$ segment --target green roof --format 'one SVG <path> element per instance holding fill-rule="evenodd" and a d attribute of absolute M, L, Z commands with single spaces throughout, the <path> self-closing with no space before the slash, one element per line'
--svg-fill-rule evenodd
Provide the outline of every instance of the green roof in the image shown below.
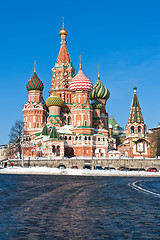
<path fill-rule="evenodd" d="M 42 135 L 47 136 L 49 135 L 49 131 L 47 126 L 46 123 L 45 123 L 43 127 L 42 134 Z"/>
<path fill-rule="evenodd" d="M 115 117 L 110 117 L 108 123 L 108 124 L 112 126 L 113 129 L 120 129 L 118 130 L 122 129 L 120 125 L 118 124 L 114 118 Z"/>
<path fill-rule="evenodd" d="M 128 121 L 128 123 L 135 123 L 133 122 L 140 123 L 144 123 L 144 122 L 140 106 L 137 95 L 136 90 L 136 88 L 134 88 L 134 93 L 132 101 L 131 110 L 130 108 L 130 113 Z"/>
<path fill-rule="evenodd" d="M 56 126 L 53 126 L 51 131 L 50 138 L 57 139 L 58 141 L 59 137 L 57 131 L 55 127 Z"/>

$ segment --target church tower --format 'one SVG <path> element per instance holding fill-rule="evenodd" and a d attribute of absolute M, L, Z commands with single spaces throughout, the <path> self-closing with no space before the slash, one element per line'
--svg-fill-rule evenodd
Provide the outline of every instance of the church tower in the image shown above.
<path fill-rule="evenodd" d="M 63 105 L 61 111 L 63 115 L 63 124 L 65 124 L 65 123 L 70 125 L 71 123 L 70 119 L 71 119 L 70 111 L 72 107 L 72 103 L 73 99 L 72 91 L 70 90 L 69 85 L 71 81 L 75 74 L 75 70 L 73 67 L 69 54 L 66 43 L 66 38 L 68 33 L 65 29 L 64 27 L 64 23 L 63 22 L 63 26 L 59 33 L 59 34 L 61 38 L 61 45 L 59 53 L 55 65 L 52 69 L 52 75 L 50 93 L 51 96 L 54 91 L 55 88 L 57 95 L 61 98 L 62 98 L 64 104 Z"/>
<path fill-rule="evenodd" d="M 72 130 L 76 133 L 81 133 L 85 134 L 85 133 L 89 134 L 91 133 L 92 123 L 92 111 L 90 107 L 89 98 L 89 94 L 93 87 L 93 85 L 89 78 L 85 76 L 82 70 L 81 64 L 80 62 L 80 66 L 78 74 L 73 78 L 70 84 L 70 88 L 73 93 L 73 107 L 71 111 L 72 113 L 72 125 L 74 129 Z"/>
<path fill-rule="evenodd" d="M 46 104 L 49 110 L 49 114 L 47 120 L 48 126 L 52 127 L 55 126 L 60 127 L 62 126 L 61 109 L 62 105 L 63 107 L 63 102 L 62 98 L 58 97 L 55 90 L 54 91 L 46 101 Z"/>
<path fill-rule="evenodd" d="M 34 73 L 33 75 L 27 83 L 27 85 L 26 87 L 28 91 L 28 100 L 24 106 L 23 106 L 24 124 L 24 133 L 25 135 L 29 135 L 38 131 L 41 129 L 46 121 L 47 108 L 43 99 L 43 89 L 44 87 L 42 82 L 38 77 L 36 71 L 36 67 L 34 67 Z"/>
<path fill-rule="evenodd" d="M 135 85 L 133 89 L 134 91 L 131 107 L 129 116 L 127 125 L 126 126 L 126 137 L 130 137 L 134 136 L 141 137 L 145 137 L 146 133 L 146 124 L 145 126 L 144 122 L 140 106 L 137 95 L 137 89 Z"/>
<path fill-rule="evenodd" d="M 143 119 L 141 108 L 139 103 L 137 93 L 137 89 L 135 85 L 133 89 L 135 91 L 134 92 L 131 106 L 129 115 L 128 122 L 126 126 L 126 138 L 121 145 L 118 146 L 118 149 L 124 156 L 129 157 L 150 157 L 150 140 L 146 135 L 146 126 Z"/>
<path fill-rule="evenodd" d="M 93 110 L 93 125 L 95 129 L 104 129 L 104 133 L 108 135 L 108 114 L 106 111 L 106 103 L 110 96 L 110 92 L 109 91 L 102 83 L 100 79 L 100 74 L 98 71 L 98 77 L 97 81 L 92 90 L 90 93 L 90 100 L 93 102 L 91 103 Z"/>

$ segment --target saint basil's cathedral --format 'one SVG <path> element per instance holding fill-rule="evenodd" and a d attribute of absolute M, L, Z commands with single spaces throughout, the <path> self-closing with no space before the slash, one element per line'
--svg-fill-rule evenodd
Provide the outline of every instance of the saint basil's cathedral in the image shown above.
<path fill-rule="evenodd" d="M 23 105 L 24 127 L 23 135 L 25 139 L 24 146 L 24 157 L 56 157 L 72 157 L 76 156 L 83 157 L 108 157 L 108 153 L 115 140 L 109 136 L 108 115 L 106 111 L 106 103 L 110 96 L 109 90 L 102 84 L 99 72 L 96 84 L 94 86 L 88 77 L 83 72 L 81 62 L 77 75 L 75 75 L 75 70 L 73 67 L 66 44 L 66 38 L 68 33 L 65 29 L 63 23 L 63 26 L 59 33 L 61 40 L 60 50 L 55 65 L 52 70 L 51 86 L 49 92 L 50 95 L 45 103 L 43 96 L 43 82 L 38 78 L 35 67 L 33 75 L 27 83 L 28 101 Z M 132 101 L 132 105 L 128 123 L 126 128 L 127 136 L 124 142 L 118 149 L 123 155 L 132 156 L 140 154 L 144 154 L 144 156 L 149 156 L 150 141 L 145 136 L 146 127 L 144 123 L 136 92 L 134 89 L 134 100 Z"/>

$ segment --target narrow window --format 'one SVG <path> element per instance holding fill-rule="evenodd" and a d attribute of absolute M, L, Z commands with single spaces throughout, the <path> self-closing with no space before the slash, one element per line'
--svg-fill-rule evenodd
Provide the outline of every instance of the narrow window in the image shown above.
<path fill-rule="evenodd" d="M 141 133 L 141 126 L 138 126 L 138 133 Z"/>
<path fill-rule="evenodd" d="M 52 146 L 52 153 L 55 153 L 55 146 Z"/>
<path fill-rule="evenodd" d="M 71 123 L 71 117 L 69 115 L 68 120 L 68 125 L 72 124 Z"/>
<path fill-rule="evenodd" d="M 132 126 L 131 129 L 131 133 L 134 133 L 134 126 Z"/>

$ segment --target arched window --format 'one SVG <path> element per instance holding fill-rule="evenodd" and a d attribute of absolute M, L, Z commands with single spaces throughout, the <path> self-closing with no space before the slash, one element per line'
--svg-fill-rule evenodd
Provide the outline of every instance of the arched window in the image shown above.
<path fill-rule="evenodd" d="M 138 133 L 141 133 L 141 126 L 138 126 Z"/>
<path fill-rule="evenodd" d="M 79 136 L 79 140 L 81 140 L 81 136 Z"/>
<path fill-rule="evenodd" d="M 85 121 L 85 126 L 87 126 L 87 121 Z"/>
<path fill-rule="evenodd" d="M 71 136 L 69 136 L 69 140 L 71 140 Z"/>
<path fill-rule="evenodd" d="M 85 140 L 87 140 L 87 136 L 85 136 Z"/>
<path fill-rule="evenodd" d="M 67 140 L 67 136 L 65 136 L 65 140 Z"/>
<path fill-rule="evenodd" d="M 134 126 L 132 126 L 131 129 L 131 133 L 134 133 Z"/>
<path fill-rule="evenodd" d="M 88 138 L 89 142 L 91 139 L 90 135 Z"/>
<path fill-rule="evenodd" d="M 78 137 L 76 135 L 75 140 L 78 140 Z"/>

